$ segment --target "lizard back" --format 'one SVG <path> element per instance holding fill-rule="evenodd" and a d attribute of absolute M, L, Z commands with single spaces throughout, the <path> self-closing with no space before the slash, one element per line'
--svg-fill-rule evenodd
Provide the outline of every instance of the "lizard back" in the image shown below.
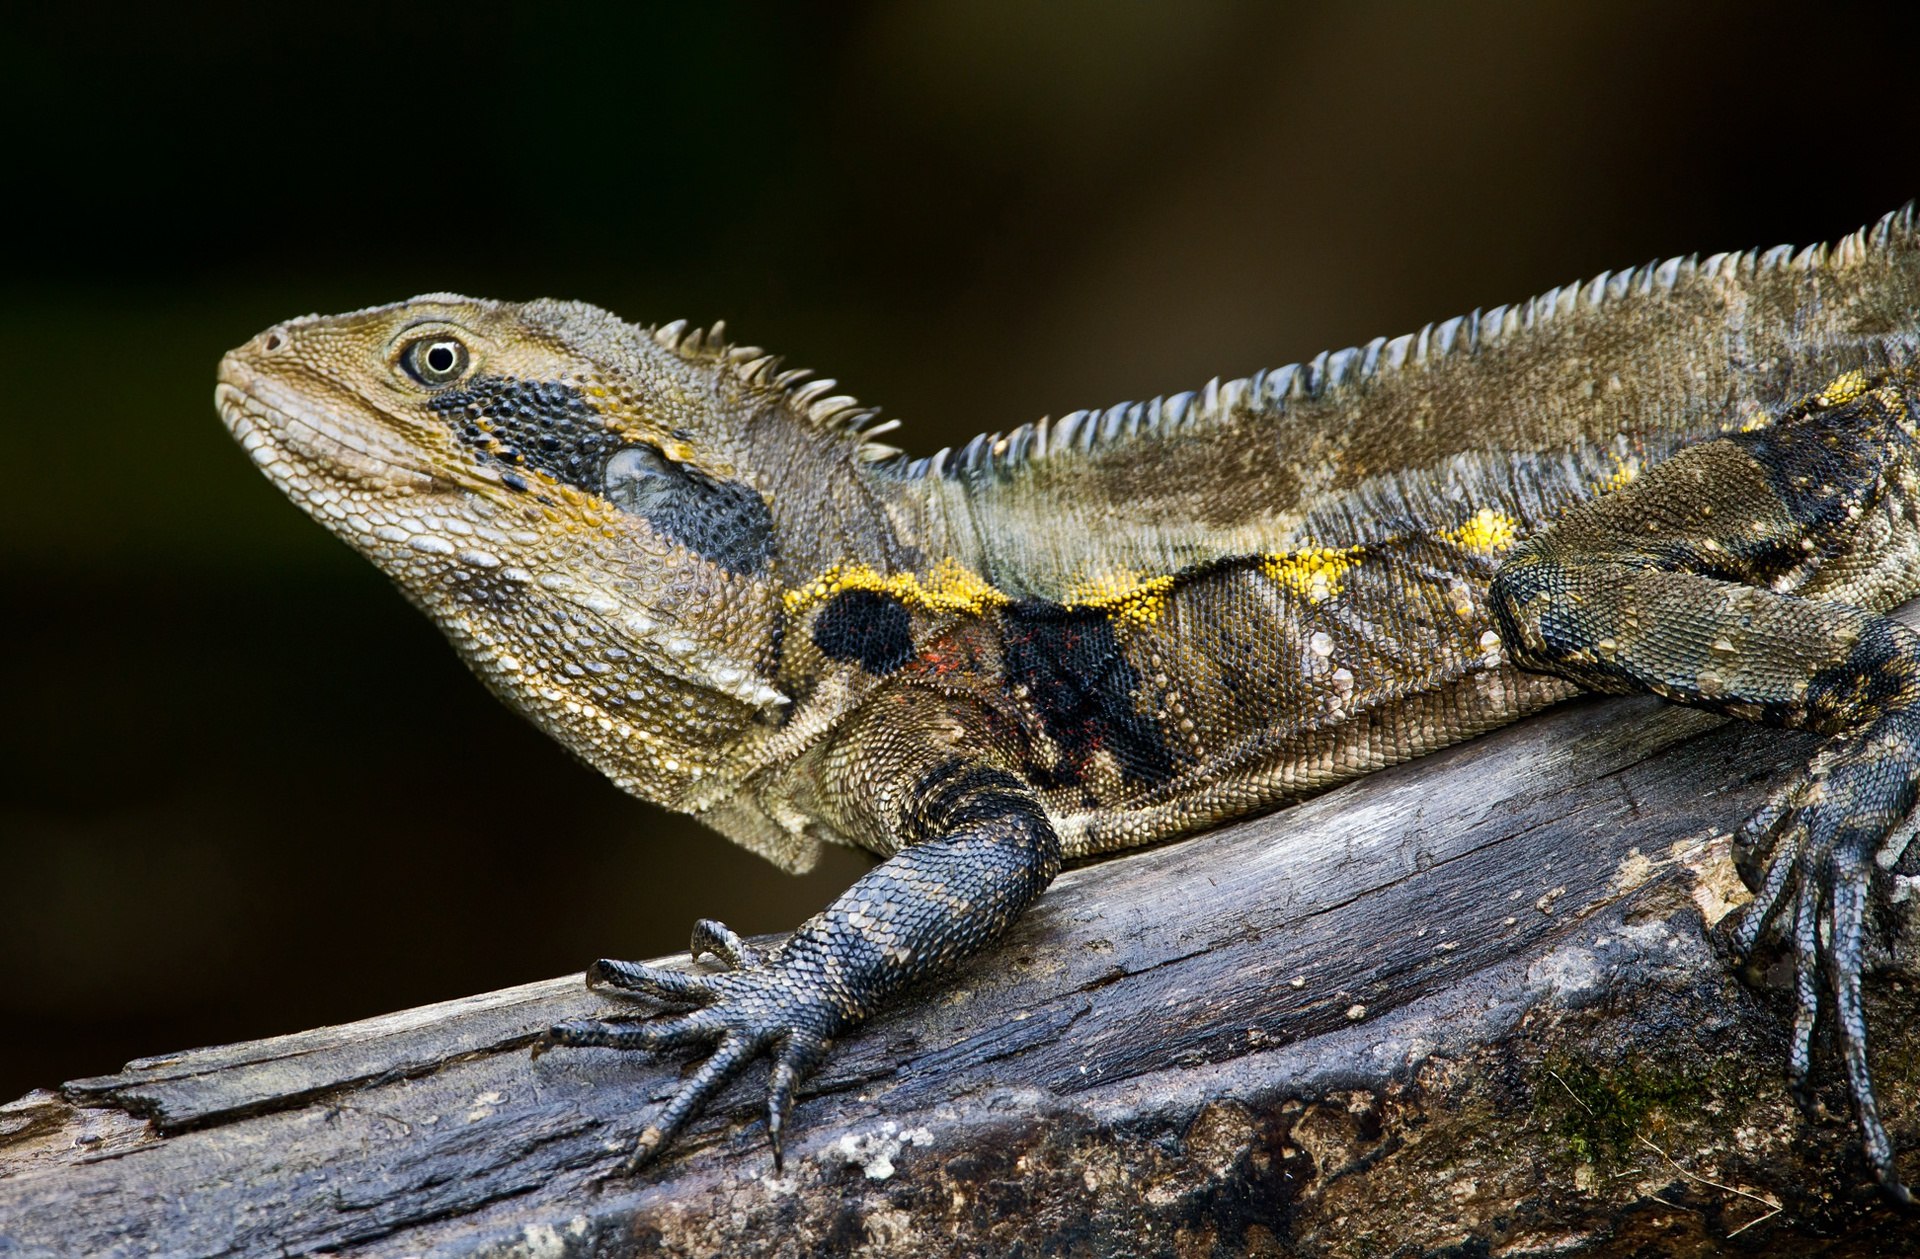
<path fill-rule="evenodd" d="M 1485 597 L 1493 574 L 1510 548 L 1579 503 L 1629 482 L 1689 443 L 1756 425 L 1794 396 L 1906 345 L 1920 310 L 1920 256 L 1911 207 L 1830 246 L 1670 260 L 1556 289 L 1536 298 L 1200 391 L 1037 422 L 923 459 L 882 459 L 872 471 L 907 548 L 910 583 L 896 569 L 851 580 L 842 564 L 788 602 L 840 660 L 896 684 L 973 688 L 1022 742 L 1068 853 L 1079 855 L 1145 842 L 1288 801 L 1504 723 L 1573 692 L 1569 683 L 1508 667 Z M 937 595 L 957 582 L 972 589 L 968 600 Z M 862 657 L 848 642 L 895 643 Z"/>

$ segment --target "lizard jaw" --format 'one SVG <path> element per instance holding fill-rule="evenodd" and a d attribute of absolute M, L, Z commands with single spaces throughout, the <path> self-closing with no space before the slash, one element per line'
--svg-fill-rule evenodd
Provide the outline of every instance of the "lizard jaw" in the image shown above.
<path fill-rule="evenodd" d="M 399 450 L 386 448 L 371 435 L 303 406 L 229 354 L 221 362 L 214 403 L 230 433 L 266 476 L 291 496 L 301 500 L 318 478 L 365 488 L 382 484 L 403 485 L 413 490 L 454 488 L 443 479 L 410 464 Z"/>
<path fill-rule="evenodd" d="M 367 554 L 398 578 L 407 567 L 459 550 L 457 540 L 442 535 L 442 506 L 461 496 L 457 484 L 423 468 L 372 430 L 312 404 L 245 365 L 237 351 L 222 360 L 214 401 L 226 427 L 261 473 L 313 519 Z"/>

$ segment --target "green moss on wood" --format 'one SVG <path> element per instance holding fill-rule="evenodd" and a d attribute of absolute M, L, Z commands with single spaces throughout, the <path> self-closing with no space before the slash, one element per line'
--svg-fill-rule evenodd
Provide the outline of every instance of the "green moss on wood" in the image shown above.
<path fill-rule="evenodd" d="M 1706 1070 L 1696 1065 L 1676 1065 L 1635 1055 L 1605 1066 L 1552 1054 L 1541 1065 L 1535 1093 L 1550 1128 L 1576 1160 L 1609 1168 L 1629 1162 L 1637 1137 L 1668 1122 L 1698 1113 L 1713 1092 Z"/>

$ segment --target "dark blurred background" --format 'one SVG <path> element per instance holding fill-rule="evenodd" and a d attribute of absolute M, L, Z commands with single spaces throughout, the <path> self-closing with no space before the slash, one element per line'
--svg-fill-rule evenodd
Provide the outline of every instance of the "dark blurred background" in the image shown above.
<path fill-rule="evenodd" d="M 1891 8 L 1822 21 L 1769 4 L 1432 5 L 1168 3 L 721 4 L 702 1 L 590 17 L 537 5 L 89 7 L 12 14 L 0 52 L 9 230 L 0 286 L 4 716 L 0 825 L 0 1099 L 149 1053 L 302 1029 L 681 947 L 697 914 L 757 932 L 792 926 L 862 868 L 850 855 L 796 881 L 691 825 L 628 800 L 496 705 L 376 572 L 286 504 L 231 446 L 209 401 L 217 355 L 275 320 L 437 290 L 589 299 L 638 320 L 717 319 L 906 418 L 916 452 L 1062 410 L 1193 387 L 1664 255 L 1833 238 L 1920 192 L 1914 15 Z"/>

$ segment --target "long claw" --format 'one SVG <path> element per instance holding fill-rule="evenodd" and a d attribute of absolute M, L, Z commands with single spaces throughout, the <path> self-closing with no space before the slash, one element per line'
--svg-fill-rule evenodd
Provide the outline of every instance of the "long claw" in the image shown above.
<path fill-rule="evenodd" d="M 1782 818 L 1788 813 L 1806 782 L 1806 775 L 1802 774 L 1789 779 L 1785 784 L 1771 792 L 1761 808 L 1747 818 L 1735 836 L 1736 848 L 1770 860 L 1776 855 L 1762 846 L 1761 841 L 1777 828 Z"/>
<path fill-rule="evenodd" d="M 776 1174 L 782 1170 L 784 1161 L 783 1136 L 785 1123 L 792 1110 L 795 1092 L 800 1081 L 812 1072 L 824 1058 L 829 1046 L 816 1038 L 797 1035 L 788 1038 L 770 1073 L 767 1119 L 769 1137 L 773 1152 Z"/>
<path fill-rule="evenodd" d="M 1911 1203 L 1912 1193 L 1901 1181 L 1895 1165 L 1891 1140 L 1879 1116 L 1867 1059 L 1867 1031 L 1860 985 L 1867 879 L 1861 855 L 1847 848 L 1835 854 L 1831 895 L 1832 915 L 1828 976 L 1833 992 L 1840 1046 L 1864 1139 L 1865 1151 L 1881 1185 L 1900 1202 Z"/>
<path fill-rule="evenodd" d="M 636 992 L 674 1004 L 706 1005 L 717 996 L 710 977 L 628 962 L 603 959 L 593 963 L 586 972 L 589 986 L 603 985 L 629 992 Z"/>
<path fill-rule="evenodd" d="M 783 1133 L 785 1121 L 791 1112 L 797 1081 L 797 1073 L 790 1063 L 783 1059 L 776 1062 L 770 1074 L 767 1110 L 767 1126 L 776 1175 L 784 1171 Z"/>
<path fill-rule="evenodd" d="M 1775 840 L 1774 851 L 1769 853 L 1764 881 L 1745 911 L 1734 933 L 1734 944 L 1743 957 L 1750 954 L 1780 906 L 1784 891 L 1797 873 L 1804 834 L 1802 828 L 1795 824 Z M 1778 820 L 1777 816 L 1768 825 L 1776 825 Z"/>
<path fill-rule="evenodd" d="M 1811 1065 L 1811 1049 L 1819 1008 L 1818 940 L 1819 890 L 1812 880 L 1803 878 L 1797 890 L 1793 921 L 1795 962 L 1795 1007 L 1789 1063 L 1789 1080 L 1794 1095 L 1804 1103 L 1804 1092 Z"/>

